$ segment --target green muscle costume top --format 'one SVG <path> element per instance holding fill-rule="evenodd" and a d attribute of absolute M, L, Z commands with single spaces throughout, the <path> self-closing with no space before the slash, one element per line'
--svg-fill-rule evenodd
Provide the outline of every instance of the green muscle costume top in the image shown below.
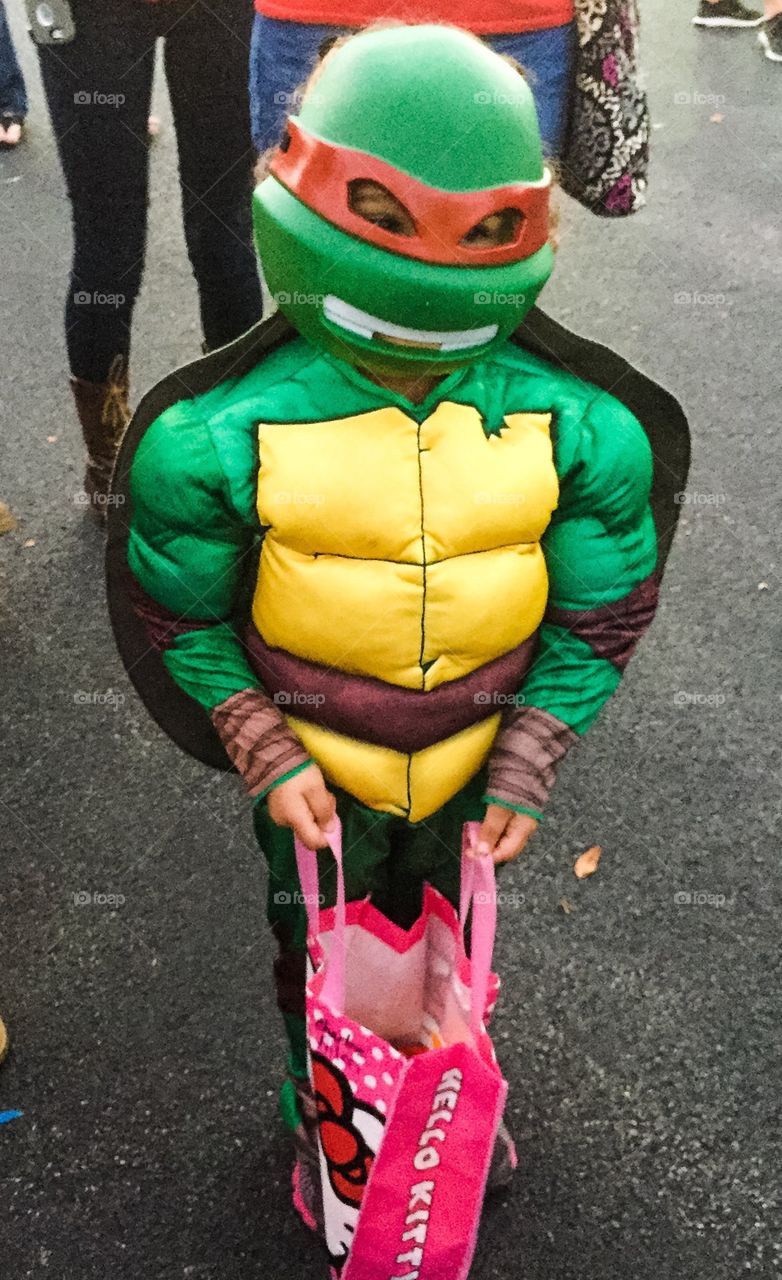
<path fill-rule="evenodd" d="M 371 382 L 354 368 L 296 338 L 271 353 L 248 374 L 167 409 L 147 430 L 133 459 L 128 563 L 153 612 L 158 606 L 169 620 L 163 661 L 174 680 L 224 728 L 226 711 L 255 690 L 270 692 L 303 750 L 295 767 L 314 757 L 328 778 L 375 808 L 420 820 L 438 808 L 488 762 L 488 798 L 539 816 L 560 758 L 598 716 L 654 610 L 657 545 L 649 503 L 652 463 L 647 435 L 621 402 L 508 342 L 485 359 L 449 374 L 420 405 Z M 245 634 L 237 629 L 237 604 L 261 552 Z"/>

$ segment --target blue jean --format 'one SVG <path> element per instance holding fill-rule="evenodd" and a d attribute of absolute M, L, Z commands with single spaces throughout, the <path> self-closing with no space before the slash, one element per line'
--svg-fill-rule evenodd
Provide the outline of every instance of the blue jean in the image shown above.
<path fill-rule="evenodd" d="M 253 30 L 250 64 L 250 91 L 253 140 L 260 154 L 278 143 L 285 117 L 297 108 L 296 92 L 305 82 L 317 60 L 319 47 L 325 38 L 347 33 L 347 29 L 336 26 L 298 23 L 276 19 L 257 13 Z M 487 41 L 497 52 L 513 55 L 524 68 L 536 101 L 546 156 L 556 158 L 561 151 L 567 126 L 572 85 L 575 48 L 575 27 L 573 23 L 540 31 L 487 36 Z"/>
<path fill-rule="evenodd" d="M 545 155 L 554 160 L 561 154 L 565 141 L 569 117 L 575 67 L 576 37 L 575 22 L 560 26 L 533 32 L 500 34 L 488 37 L 489 42 L 496 52 L 514 57 L 523 67 L 535 99 Z"/>
<path fill-rule="evenodd" d="M 16 55 L 6 15 L 4 1 L 0 0 L 0 114 L 8 113 L 25 118 L 28 111 L 28 104 L 24 79 Z"/>

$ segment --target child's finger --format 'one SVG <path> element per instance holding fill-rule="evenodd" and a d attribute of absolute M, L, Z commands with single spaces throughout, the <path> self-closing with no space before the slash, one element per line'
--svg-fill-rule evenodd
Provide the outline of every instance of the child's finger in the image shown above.
<path fill-rule="evenodd" d="M 336 801 L 334 795 L 328 791 L 321 777 L 317 777 L 304 792 L 315 820 L 322 832 L 330 826 L 336 812 Z"/>
<path fill-rule="evenodd" d="M 306 796 L 300 794 L 292 805 L 289 814 L 289 822 L 300 841 L 309 849 L 321 849 L 328 845 L 322 829 L 316 820 Z"/>
<path fill-rule="evenodd" d="M 478 835 L 478 841 L 472 852 L 474 856 L 480 857 L 494 852 L 510 820 L 515 816 L 512 811 L 497 805 L 490 805 L 487 809 L 486 814 Z"/>
<path fill-rule="evenodd" d="M 498 843 L 494 851 L 493 857 L 495 864 L 512 861 L 522 853 L 530 837 L 537 827 L 537 822 L 531 816 L 514 814 L 504 834 Z"/>

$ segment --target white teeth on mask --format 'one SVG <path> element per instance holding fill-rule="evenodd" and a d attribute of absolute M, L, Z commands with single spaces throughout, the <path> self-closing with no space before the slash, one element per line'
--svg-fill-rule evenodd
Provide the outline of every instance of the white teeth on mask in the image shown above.
<path fill-rule="evenodd" d="M 353 306 L 334 295 L 327 295 L 324 300 L 324 314 L 327 319 L 340 327 L 369 340 L 376 336 L 389 338 L 418 345 L 427 345 L 445 352 L 453 351 L 489 343 L 498 333 L 498 324 L 492 324 L 476 328 L 458 331 L 433 331 L 408 327 L 394 324 Z"/>

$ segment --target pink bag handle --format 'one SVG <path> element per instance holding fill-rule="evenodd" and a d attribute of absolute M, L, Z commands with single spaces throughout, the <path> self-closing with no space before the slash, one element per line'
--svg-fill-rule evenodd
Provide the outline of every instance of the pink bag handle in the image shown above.
<path fill-rule="evenodd" d="M 337 866 L 337 893 L 334 929 L 327 973 L 322 992 L 322 999 L 337 1013 L 344 1013 L 346 990 L 346 958 L 347 950 L 345 885 L 342 850 L 342 829 L 340 819 L 335 815 L 326 837 Z M 299 878 L 307 912 L 309 938 L 317 939 L 319 931 L 320 899 L 317 855 L 295 837 L 295 849 Z"/>
<path fill-rule="evenodd" d="M 470 856 L 468 852 L 478 840 L 479 823 L 464 824 L 462 842 L 460 921 L 463 930 L 471 903 L 473 907 L 471 961 L 471 1029 L 476 1037 L 483 1033 L 483 1023 L 496 931 L 497 905 L 494 863 L 490 855 L 479 859 Z M 337 895 L 334 927 L 326 979 L 322 991 L 322 999 L 339 1014 L 345 1011 L 347 941 L 344 867 L 342 852 L 342 826 L 336 816 L 327 835 L 328 844 L 334 856 L 337 870 Z M 319 882 L 317 856 L 296 838 L 295 847 L 298 872 L 307 912 L 309 937 L 317 938 L 319 930 Z"/>
<path fill-rule="evenodd" d="M 483 1031 L 483 1023 L 496 934 L 497 916 L 497 899 L 494 862 L 490 854 L 477 859 L 468 853 L 477 843 L 480 826 L 478 822 L 464 823 L 462 839 L 460 922 L 463 932 L 471 903 L 473 908 L 471 948 L 471 1030 L 477 1038 Z"/>

